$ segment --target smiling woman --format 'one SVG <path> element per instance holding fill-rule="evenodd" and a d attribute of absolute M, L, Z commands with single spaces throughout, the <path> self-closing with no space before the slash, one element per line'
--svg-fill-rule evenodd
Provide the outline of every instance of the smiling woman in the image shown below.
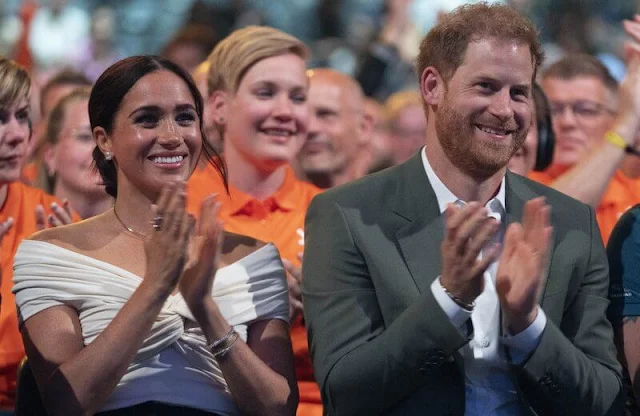
<path fill-rule="evenodd" d="M 91 88 L 78 88 L 63 96 L 50 112 L 47 124 L 43 156 L 46 167 L 46 174 L 38 178 L 39 186 L 61 199 L 66 199 L 74 210 L 80 214 L 82 218 L 88 218 L 103 212 L 112 207 L 114 201 L 106 192 L 100 182 L 100 178 L 93 165 L 92 152 L 95 147 L 95 142 L 90 127 L 88 111 L 88 104 Z"/>
<path fill-rule="evenodd" d="M 317 187 L 296 178 L 292 164 L 307 138 L 309 111 L 307 100 L 309 85 L 305 64 L 308 53 L 306 46 L 298 39 L 278 30 L 267 27 L 248 27 L 234 32 L 217 45 L 209 57 L 208 104 L 223 142 L 223 154 L 229 170 L 229 192 L 211 169 L 198 169 L 189 182 L 189 208 L 193 213 L 208 194 L 217 193 L 222 203 L 221 215 L 227 231 L 245 234 L 262 241 L 273 242 L 278 249 L 288 271 L 292 323 L 291 333 L 296 361 L 301 401 L 298 416 L 323 415 L 319 392 L 310 363 L 306 333 L 301 317 L 300 266 L 304 242 L 299 237 L 304 228 L 304 218 L 311 199 L 321 191 Z"/>
<path fill-rule="evenodd" d="M 46 407 L 52 414 L 92 414 L 99 411 L 109 415 L 183 414 L 188 415 L 223 414 L 292 415 L 297 404 L 291 349 L 288 336 L 288 311 L 286 277 L 275 248 L 244 236 L 224 234 L 218 216 L 220 207 L 214 196 L 206 199 L 199 207 L 200 219 L 197 223 L 186 212 L 186 183 L 207 144 L 202 127 L 203 100 L 191 77 L 174 63 L 159 57 L 139 56 L 119 61 L 104 72 L 93 88 L 88 106 L 92 132 L 97 144 L 93 156 L 108 193 L 115 198 L 115 208 L 80 223 L 38 234 L 21 246 L 15 262 L 15 292 L 29 361 Z M 212 149 L 208 156 L 222 183 L 226 184 L 226 171 L 220 159 Z"/>

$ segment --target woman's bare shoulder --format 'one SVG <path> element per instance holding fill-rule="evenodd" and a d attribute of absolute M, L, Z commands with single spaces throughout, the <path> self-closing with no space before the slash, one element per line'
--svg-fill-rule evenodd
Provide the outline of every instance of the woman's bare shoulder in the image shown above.
<path fill-rule="evenodd" d="M 233 233 L 225 232 L 222 250 L 222 259 L 225 264 L 231 264 L 245 257 L 263 247 L 267 244 L 266 243 L 249 236 Z"/>
<path fill-rule="evenodd" d="M 47 242 L 65 248 L 72 248 L 86 249 L 85 246 L 97 243 L 101 236 L 107 237 L 105 232 L 101 231 L 104 226 L 102 219 L 98 216 L 82 221 L 62 226 L 49 228 L 39 231 L 29 237 L 28 240 Z"/>

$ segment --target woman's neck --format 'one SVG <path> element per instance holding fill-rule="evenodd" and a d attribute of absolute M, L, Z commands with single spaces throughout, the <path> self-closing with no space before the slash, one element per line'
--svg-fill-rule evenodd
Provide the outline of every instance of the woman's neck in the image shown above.
<path fill-rule="evenodd" d="M 132 184 L 123 185 L 118 186 L 117 190 L 118 194 L 114 206 L 114 210 L 117 211 L 117 219 L 114 214 L 113 219 L 114 222 L 123 222 L 117 225 L 120 227 L 129 228 L 135 232 L 146 236 L 150 234 L 152 230 L 151 222 L 153 217 L 152 205 L 154 201 L 137 190 Z"/>
<path fill-rule="evenodd" d="M 230 184 L 241 192 L 248 194 L 259 200 L 263 200 L 272 195 L 281 188 L 284 182 L 286 173 L 287 163 L 275 164 L 260 168 L 244 157 L 238 152 L 225 140 L 224 158 L 228 169 L 228 179 Z"/>
<path fill-rule="evenodd" d="M 106 211 L 114 205 L 114 199 L 105 192 L 97 193 L 89 193 L 76 191 L 67 187 L 59 180 L 54 187 L 54 196 L 59 199 L 68 201 L 72 209 L 84 219 L 89 218 Z"/>

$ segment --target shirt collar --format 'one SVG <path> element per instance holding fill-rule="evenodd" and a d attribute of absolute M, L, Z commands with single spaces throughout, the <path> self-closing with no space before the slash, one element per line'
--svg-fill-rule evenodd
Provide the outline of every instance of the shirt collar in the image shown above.
<path fill-rule="evenodd" d="M 455 194 L 442 182 L 433 169 L 428 160 L 426 153 L 426 147 L 422 148 L 421 155 L 423 163 L 429 182 L 430 182 L 436 196 L 439 206 L 440 212 L 443 213 L 446 209 L 448 204 L 453 203 L 461 199 L 455 196 Z M 495 211 L 492 205 L 493 200 L 497 200 L 501 206 L 506 212 L 505 195 L 505 177 L 503 177 L 497 195 L 485 205 L 491 211 Z"/>
<path fill-rule="evenodd" d="M 298 180 L 291 166 L 286 166 L 285 177 L 282 185 L 275 193 L 260 201 L 248 194 L 242 192 L 229 184 L 230 196 L 226 209 L 230 215 L 233 215 L 245 212 L 248 210 L 251 211 L 251 204 L 258 203 L 272 204 L 279 209 L 283 211 L 290 211 L 295 209 L 298 205 L 298 199 L 300 191 L 296 185 Z"/>

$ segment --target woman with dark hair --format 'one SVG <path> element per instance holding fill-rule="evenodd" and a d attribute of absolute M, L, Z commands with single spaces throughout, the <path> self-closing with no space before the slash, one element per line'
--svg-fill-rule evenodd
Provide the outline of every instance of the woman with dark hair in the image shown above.
<path fill-rule="evenodd" d="M 185 183 L 196 165 L 203 147 L 209 153 L 202 131 L 203 100 L 189 75 L 170 61 L 155 56 L 129 57 L 108 68 L 95 84 L 89 102 L 90 122 L 97 145 L 93 156 L 109 194 L 115 197 L 115 208 L 80 223 L 38 234 L 21 245 L 15 261 L 15 291 L 27 354 L 46 408 L 53 414 L 158 414 L 281 415 L 294 414 L 297 402 L 292 353 L 288 333 L 288 300 L 286 279 L 276 248 L 241 235 L 225 234 L 218 219 L 219 205 L 214 195 L 202 202 L 198 223 L 186 211 Z M 226 170 L 213 150 L 208 156 L 226 183 Z"/>

